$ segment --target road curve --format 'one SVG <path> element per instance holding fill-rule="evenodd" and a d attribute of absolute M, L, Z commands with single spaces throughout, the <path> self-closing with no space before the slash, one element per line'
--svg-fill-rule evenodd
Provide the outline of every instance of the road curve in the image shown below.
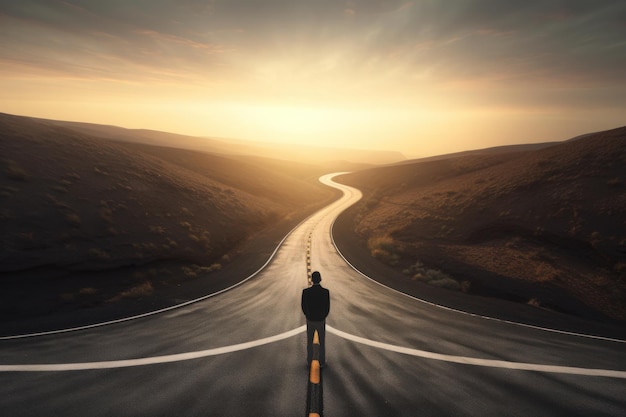
<path fill-rule="evenodd" d="M 299 306 L 301 289 L 307 285 L 307 273 L 312 269 L 322 272 L 322 284 L 331 290 L 331 313 L 328 320 L 327 365 L 323 371 L 324 412 L 327 416 L 502 415 L 621 415 L 626 407 L 626 354 L 622 341 L 590 338 L 575 334 L 557 333 L 440 308 L 386 288 L 360 275 L 338 254 L 329 232 L 337 215 L 360 198 L 359 190 L 332 183 L 330 175 L 320 178 L 323 183 L 342 189 L 344 197 L 307 219 L 287 237 L 267 267 L 249 281 L 226 292 L 179 308 L 127 321 L 71 332 L 0 341 L 0 415 L 23 416 L 47 415 L 228 416 L 282 416 L 305 415 L 308 375 L 305 363 L 304 322 Z"/>

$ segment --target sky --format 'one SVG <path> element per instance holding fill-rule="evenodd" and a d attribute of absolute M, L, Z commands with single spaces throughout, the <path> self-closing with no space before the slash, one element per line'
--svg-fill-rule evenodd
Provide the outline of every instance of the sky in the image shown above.
<path fill-rule="evenodd" d="M 199 136 L 246 139 L 267 142 L 392 150 L 416 157 L 511 144 L 564 140 L 585 133 L 626 125 L 626 0 L 589 0 L 345 0 L 0 0 L 0 112 L 56 119 L 118 125 L 129 128 L 146 128 Z"/>

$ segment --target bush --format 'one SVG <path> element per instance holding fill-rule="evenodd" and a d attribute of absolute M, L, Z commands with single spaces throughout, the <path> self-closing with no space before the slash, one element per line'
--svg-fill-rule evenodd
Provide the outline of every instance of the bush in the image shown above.
<path fill-rule="evenodd" d="M 127 290 L 123 291 L 109 300 L 110 301 L 118 301 L 122 299 L 133 298 L 139 298 L 152 295 L 154 291 L 154 288 L 149 280 L 130 288 Z"/>
<path fill-rule="evenodd" d="M 209 267 L 205 267 L 194 264 L 189 266 L 185 266 L 181 267 L 182 272 L 189 277 L 196 278 L 200 274 L 205 273 L 209 273 L 220 270 L 223 266 L 219 263 L 212 263 Z"/>
<path fill-rule="evenodd" d="M 461 289 L 461 286 L 458 281 L 455 280 L 451 278 L 448 277 L 446 278 L 432 280 L 428 282 L 429 285 L 441 288 L 449 289 L 450 290 L 457 291 Z"/>
<path fill-rule="evenodd" d="M 65 221 L 66 219 L 67 223 L 73 226 L 77 227 L 81 225 L 81 220 L 79 216 L 77 214 L 73 213 L 70 213 L 65 216 Z"/>
<path fill-rule="evenodd" d="M 96 288 L 90 287 L 84 287 L 79 290 L 79 294 L 82 295 L 93 295 L 97 293 L 98 292 Z"/>
<path fill-rule="evenodd" d="M 6 177 L 12 180 L 17 181 L 25 181 L 28 179 L 28 175 L 24 169 L 17 165 L 17 163 L 13 161 L 8 161 L 8 165 L 5 169 L 5 173 Z"/>
<path fill-rule="evenodd" d="M 466 291 L 469 290 L 469 283 L 462 284 L 448 275 L 441 271 L 427 268 L 418 260 L 414 264 L 404 270 L 403 269 L 403 274 L 412 276 L 412 280 L 416 280 L 421 281 L 430 285 L 456 291 L 462 290 Z"/>
<path fill-rule="evenodd" d="M 380 236 L 378 237 L 373 237 L 368 240 L 368 246 L 371 256 L 383 262 L 393 266 L 398 264 L 400 257 L 399 253 L 400 249 L 394 240 L 389 236 Z"/>

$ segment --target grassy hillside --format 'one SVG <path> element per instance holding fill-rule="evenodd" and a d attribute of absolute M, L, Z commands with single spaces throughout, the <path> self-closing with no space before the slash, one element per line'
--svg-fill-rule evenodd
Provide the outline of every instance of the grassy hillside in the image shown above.
<path fill-rule="evenodd" d="M 242 245 L 257 234 L 280 224 L 285 229 L 332 198 L 332 193 L 316 182 L 321 169 L 301 164 L 296 167 L 286 163 L 243 160 L 185 150 L 105 140 L 66 128 L 47 124 L 23 117 L 0 115 L 0 221 L 2 225 L 0 240 L 0 307 L 4 321 L 25 315 L 47 314 L 52 311 L 92 306 L 124 299 L 150 296 L 161 288 L 174 287 L 189 280 L 207 279 L 238 257 Z"/>
<path fill-rule="evenodd" d="M 609 317 L 626 321 L 626 127 L 585 136 L 579 139 L 532 151 L 466 156 L 365 170 L 341 177 L 340 181 L 364 190 L 364 198 L 352 212 L 352 229 L 373 257 L 404 272 L 408 279 L 471 293 L 497 296 L 576 314 L 580 313 L 574 306 L 578 302 Z"/>

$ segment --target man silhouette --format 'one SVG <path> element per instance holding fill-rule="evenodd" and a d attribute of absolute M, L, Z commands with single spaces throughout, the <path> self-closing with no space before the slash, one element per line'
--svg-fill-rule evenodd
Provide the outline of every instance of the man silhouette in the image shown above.
<path fill-rule="evenodd" d="M 330 309 L 330 302 L 329 291 L 320 285 L 321 279 L 321 275 L 318 271 L 314 271 L 311 278 L 313 284 L 311 287 L 304 289 L 302 293 L 301 306 L 303 312 L 307 320 L 307 363 L 310 365 L 313 358 L 313 340 L 315 331 L 317 330 L 320 345 L 319 352 L 319 361 L 321 366 L 325 366 L 325 321 Z"/>

